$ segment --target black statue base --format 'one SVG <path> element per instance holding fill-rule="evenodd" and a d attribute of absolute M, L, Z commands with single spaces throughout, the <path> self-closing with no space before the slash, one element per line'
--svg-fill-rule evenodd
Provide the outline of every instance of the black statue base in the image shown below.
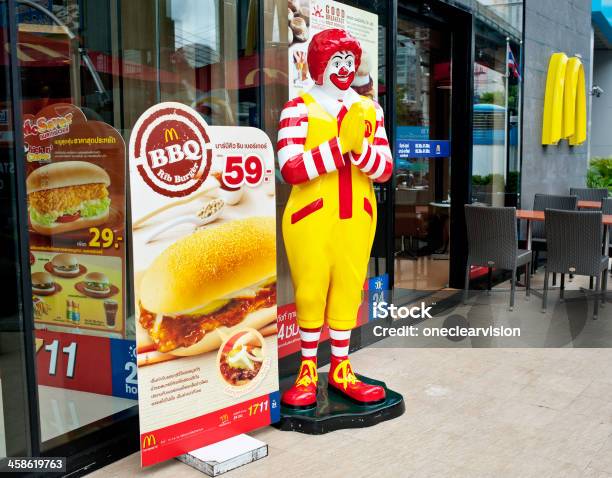
<path fill-rule="evenodd" d="M 318 387 L 317 406 L 310 409 L 302 410 L 281 406 L 281 420 L 273 426 L 285 431 L 293 431 L 315 435 L 323 434 L 340 429 L 361 428 L 372 426 L 378 423 L 398 417 L 404 413 L 405 407 L 402 395 L 387 388 L 385 383 L 359 375 L 359 379 L 366 383 L 384 386 L 386 393 L 386 400 L 382 403 L 367 406 L 358 404 L 334 392 L 328 392 L 328 373 L 320 373 Z M 281 391 L 290 387 L 296 378 L 292 377 L 281 381 Z"/>

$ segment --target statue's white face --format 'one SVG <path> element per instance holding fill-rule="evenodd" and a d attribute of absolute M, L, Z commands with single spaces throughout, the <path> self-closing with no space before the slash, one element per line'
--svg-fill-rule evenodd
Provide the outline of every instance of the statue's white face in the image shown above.
<path fill-rule="evenodd" d="M 353 53 L 348 51 L 341 51 L 335 53 L 331 58 L 328 63 L 324 73 L 324 77 L 323 81 L 326 86 L 332 84 L 340 90 L 347 90 L 352 83 L 356 73 L 355 64 L 355 58 Z"/>

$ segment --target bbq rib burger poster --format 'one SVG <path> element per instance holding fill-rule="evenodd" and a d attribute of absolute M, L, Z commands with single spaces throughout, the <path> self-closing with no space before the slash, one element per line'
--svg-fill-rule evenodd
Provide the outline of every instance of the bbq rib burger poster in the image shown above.
<path fill-rule="evenodd" d="M 141 115 L 131 132 L 129 150 L 135 307 L 142 466 L 151 465 L 278 420 L 280 408 L 278 393 L 276 308 L 276 257 L 274 175 L 274 156 L 271 143 L 265 133 L 255 128 L 209 126 L 196 111 L 179 103 L 167 102 L 151 107 Z"/>

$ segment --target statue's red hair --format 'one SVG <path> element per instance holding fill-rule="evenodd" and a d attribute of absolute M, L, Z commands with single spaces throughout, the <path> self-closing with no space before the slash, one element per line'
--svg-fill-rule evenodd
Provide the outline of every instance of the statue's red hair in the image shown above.
<path fill-rule="evenodd" d="M 355 57 L 355 70 L 358 70 L 361 60 L 362 51 L 359 41 L 344 30 L 340 29 L 328 29 L 315 34 L 312 38 L 308 48 L 307 61 L 311 77 L 318 85 L 322 84 L 325 69 L 331 57 L 338 51 L 349 51 L 353 53 Z"/>

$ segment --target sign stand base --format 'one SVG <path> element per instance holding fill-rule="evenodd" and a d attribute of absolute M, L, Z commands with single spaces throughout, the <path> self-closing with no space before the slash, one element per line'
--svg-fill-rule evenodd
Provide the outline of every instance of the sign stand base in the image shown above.
<path fill-rule="evenodd" d="M 268 447 L 266 443 L 246 435 L 242 434 L 208 446 L 197 449 L 183 455 L 177 457 L 178 460 L 209 476 L 214 477 L 232 470 L 239 467 L 263 458 L 268 455 Z"/>

